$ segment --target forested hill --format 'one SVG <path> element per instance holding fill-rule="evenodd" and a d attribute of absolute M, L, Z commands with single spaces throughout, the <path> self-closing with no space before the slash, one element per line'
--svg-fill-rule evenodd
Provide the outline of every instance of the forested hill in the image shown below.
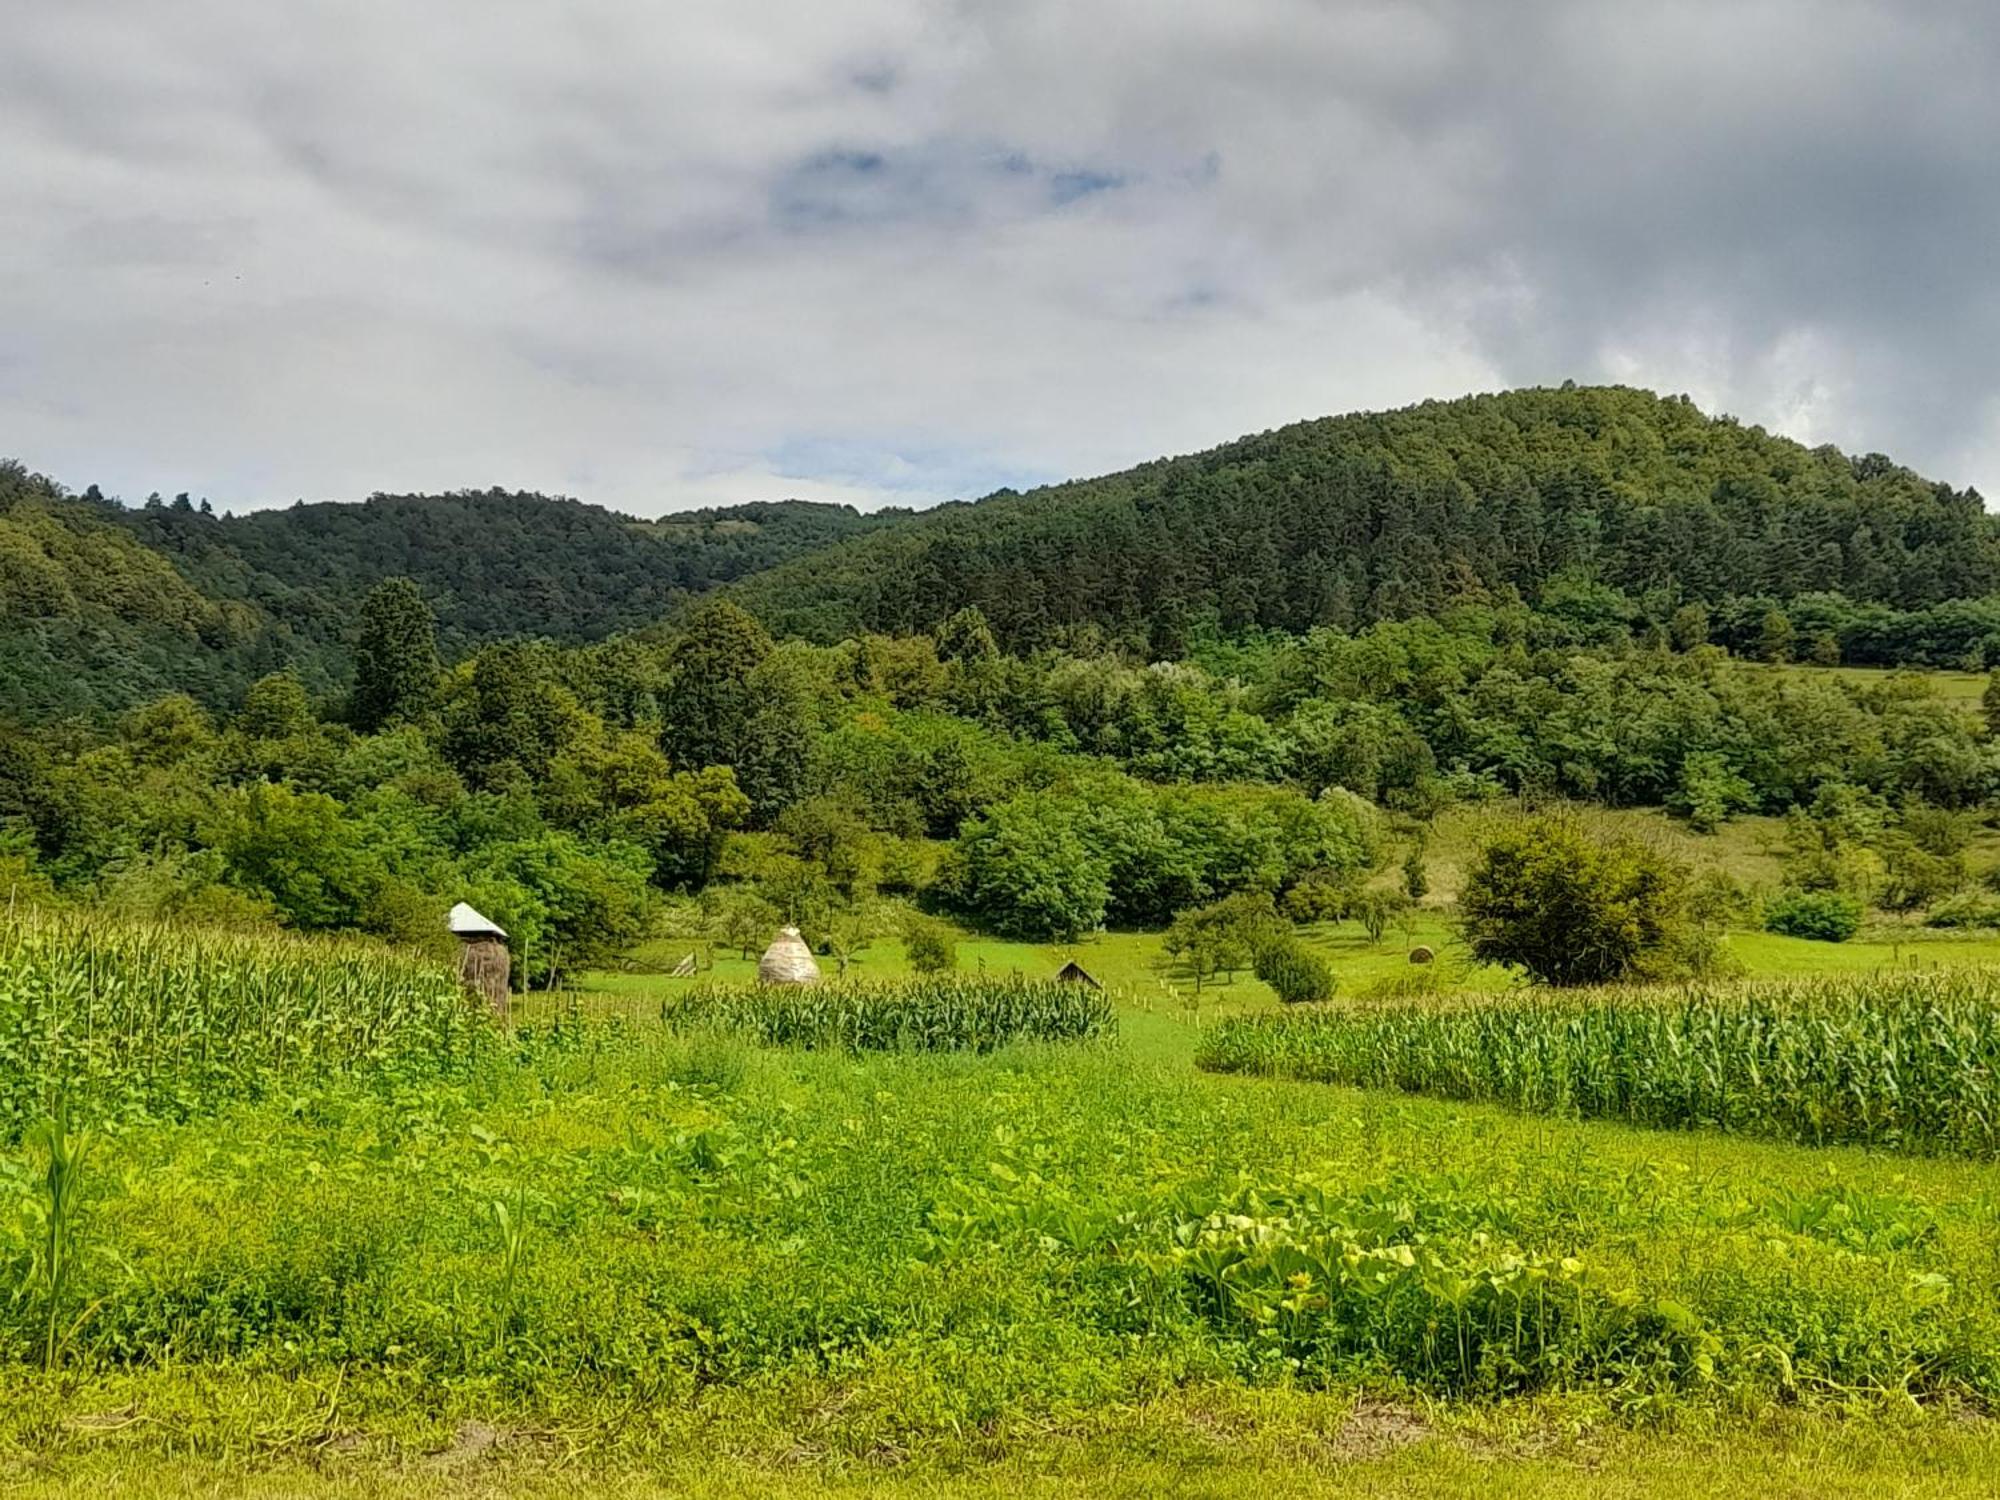
<path fill-rule="evenodd" d="M 360 504 L 306 504 L 237 516 L 210 515 L 185 498 L 129 508 L 87 492 L 79 497 L 15 464 L 0 464 L 0 715 L 33 719 L 117 709 L 171 691 L 187 691 L 205 702 L 231 701 L 258 675 L 289 664 L 318 689 L 338 685 L 350 671 L 349 637 L 362 597 L 377 583 L 394 575 L 414 578 L 437 614 L 441 647 L 453 657 L 493 639 L 526 636 L 577 644 L 657 622 L 679 599 L 905 517 L 908 511 L 863 515 L 846 506 L 786 501 L 678 513 L 658 522 L 639 521 L 571 500 L 500 491 L 374 497 Z"/>
<path fill-rule="evenodd" d="M 737 596 L 776 628 L 828 639 L 865 630 L 923 629 L 968 603 L 984 611 L 1004 645 L 1033 646 L 1066 626 L 1091 622 L 1136 645 L 1171 655 L 1187 622 L 1209 612 L 1226 631 L 1254 624 L 1293 630 L 1415 615 L 1513 589 L 1535 603 L 1549 586 L 1589 580 L 1650 601 L 1655 619 L 1682 601 L 1840 592 L 1852 600 L 1915 609 L 2000 588 L 2000 535 L 1977 494 L 1929 481 L 1879 456 L 1853 459 L 1830 447 L 1812 449 L 1642 390 L 1568 387 L 1534 389 L 1307 422 L 1115 475 L 940 509 L 746 580 Z"/>
<path fill-rule="evenodd" d="M 451 652 L 516 634 L 580 643 L 658 621 L 679 599 L 908 516 L 908 511 L 865 516 L 850 507 L 792 500 L 677 513 L 659 522 L 644 522 L 575 500 L 499 490 L 431 495 L 377 495 L 360 504 L 318 503 L 217 518 L 171 504 L 107 512 L 211 596 L 250 600 L 311 639 L 339 639 L 363 595 L 385 577 L 408 576 L 417 582 L 437 612 L 441 644 Z"/>
<path fill-rule="evenodd" d="M 912 513 L 789 501 L 680 513 L 649 523 L 571 500 L 497 490 L 308 505 L 221 518 L 182 498 L 130 508 L 0 463 L 0 719 L 106 713 L 175 690 L 222 705 L 262 673 L 290 664 L 318 692 L 340 687 L 351 672 L 350 633 L 362 596 L 385 577 L 412 577 L 433 609 L 447 658 L 502 637 L 587 642 L 657 622 L 687 597 L 725 585 L 777 631 L 831 640 L 859 631 L 926 631 L 968 604 L 983 610 L 1003 646 L 1031 649 L 1082 625 L 1135 652 L 1174 657 L 1195 629 L 1348 627 L 1516 593 L 1544 609 L 1598 611 L 1636 630 L 1695 600 L 1755 622 L 1771 603 L 1813 595 L 1811 628 L 1848 649 L 1855 607 L 1917 611 L 1947 601 L 2000 594 L 2000 533 L 1976 494 L 1926 480 L 1886 459 L 1804 447 L 1671 399 L 1621 387 L 1528 390 L 1308 422 L 1105 477 Z M 1910 651 L 1899 642 L 1853 659 L 1943 659 L 2000 646 L 1991 606 Z"/>

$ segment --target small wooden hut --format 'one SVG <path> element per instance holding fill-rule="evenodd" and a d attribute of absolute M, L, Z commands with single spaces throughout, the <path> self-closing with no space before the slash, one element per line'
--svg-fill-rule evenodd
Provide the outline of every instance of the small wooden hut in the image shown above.
<path fill-rule="evenodd" d="M 461 901 L 450 910 L 447 927 L 460 941 L 458 973 L 462 981 L 485 998 L 496 1016 L 504 1020 L 509 1014 L 510 960 L 505 931 L 468 904 Z"/>
<path fill-rule="evenodd" d="M 1065 963 L 1055 977 L 1056 982 L 1084 985 L 1094 990 L 1102 991 L 1103 986 L 1078 963 L 1072 959 Z"/>
<path fill-rule="evenodd" d="M 765 985 L 811 985 L 819 982 L 821 974 L 810 950 L 796 925 L 783 928 L 762 956 L 758 968 L 758 983 Z"/>

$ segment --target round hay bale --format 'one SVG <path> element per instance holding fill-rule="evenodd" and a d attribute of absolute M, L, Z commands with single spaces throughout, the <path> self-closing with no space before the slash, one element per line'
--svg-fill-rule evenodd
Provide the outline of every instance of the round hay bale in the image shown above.
<path fill-rule="evenodd" d="M 1434 961 L 1435 955 L 1432 949 L 1427 946 L 1420 945 L 1410 949 L 1409 960 L 1412 964 L 1428 964 Z"/>
<path fill-rule="evenodd" d="M 810 985 L 819 982 L 821 973 L 797 926 L 784 927 L 762 956 L 758 968 L 759 983 L 766 985 Z"/>

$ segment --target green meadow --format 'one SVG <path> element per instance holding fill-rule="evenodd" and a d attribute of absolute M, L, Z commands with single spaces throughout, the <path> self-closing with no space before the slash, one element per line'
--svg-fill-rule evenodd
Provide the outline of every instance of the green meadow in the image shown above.
<path fill-rule="evenodd" d="M 2000 1462 L 2000 1165 L 1985 1157 L 1793 1144 L 1707 1128 L 1663 1130 L 1427 1095 L 1195 1068 L 1218 1030 L 1280 1012 L 1247 973 L 1195 988 L 1163 955 L 1158 934 L 1121 933 L 1070 946 L 960 940 L 955 994 L 978 997 L 1076 958 L 1106 985 L 1112 1031 L 965 1051 L 760 1045 L 739 1017 L 670 1027 L 660 1012 L 748 977 L 751 965 L 725 952 L 695 981 L 665 977 L 675 945 L 653 942 L 571 993 L 528 997 L 513 1028 L 467 1050 L 455 1028 L 410 1024 L 372 1056 L 302 1024 L 286 1056 L 207 1072 L 208 1097 L 184 1108 L 156 1089 L 97 1112 L 63 1216 L 69 1263 L 51 1282 L 47 1139 L 26 1129 L 0 1154 L 0 1342 L 13 1394 L 0 1413 L 0 1477 L 47 1494 L 1156 1494 L 1358 1494 L 1975 1494 Z M 1817 972 L 1858 1006 L 1906 971 L 1962 967 L 1961 992 L 1986 996 L 1994 943 L 1868 937 L 1836 946 L 1737 932 L 1729 944 L 1753 973 Z M 1436 943 L 1453 984 L 1496 978 L 1463 963 L 1436 912 L 1376 944 L 1344 923 L 1312 930 L 1359 1017 L 1466 1002 L 1396 991 L 1415 943 Z M 135 1016 L 174 974 L 184 1029 L 228 1008 L 257 956 L 164 967 L 109 925 L 70 959 L 120 969 Z M 17 1057 L 47 1061 L 25 1038 L 68 1030 L 56 956 L 30 987 L 18 966 L 0 981 Z M 881 943 L 850 968 L 878 992 L 909 977 L 900 945 Z M 286 982 L 309 995 L 345 956 L 302 946 Z M 386 1015 L 424 968 L 378 975 Z"/>

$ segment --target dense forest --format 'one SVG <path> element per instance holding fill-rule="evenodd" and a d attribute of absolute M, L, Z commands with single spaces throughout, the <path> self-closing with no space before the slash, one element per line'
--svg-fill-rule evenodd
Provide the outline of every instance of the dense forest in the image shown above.
<path fill-rule="evenodd" d="M 655 623 L 684 599 L 845 537 L 897 522 L 905 511 L 863 516 L 849 507 L 788 501 L 679 513 L 657 522 L 638 521 L 571 500 L 499 491 L 427 496 L 375 496 L 360 504 L 314 504 L 224 517 L 185 494 L 130 507 L 102 498 L 93 486 L 78 496 L 14 463 L 0 467 L 0 714 L 33 719 L 116 710 L 172 690 L 220 706 L 274 667 L 289 667 L 317 689 L 335 686 L 351 675 L 351 622 L 368 589 L 390 576 L 414 579 L 435 611 L 441 648 L 454 659 L 490 640 L 522 637 L 578 644 Z"/>
<path fill-rule="evenodd" d="M 1462 606 L 1422 620 L 1196 639 L 1187 661 L 1143 664 L 1110 650 L 1004 653 L 977 609 L 959 610 L 933 633 L 782 643 L 727 599 L 705 602 L 670 629 L 586 646 L 499 642 L 446 667 L 422 590 L 398 579 L 371 590 L 357 616 L 353 691 L 317 697 L 291 672 L 267 674 L 221 712 L 169 694 L 98 726 L 80 720 L 0 732 L 0 888 L 157 917 L 439 940 L 438 911 L 467 898 L 513 933 L 530 977 L 621 952 L 649 931 L 759 944 L 785 918 L 836 955 L 937 912 L 1009 936 L 1068 939 L 1105 925 L 1158 927 L 1219 902 L 1250 901 L 1304 920 L 1355 914 L 1387 920 L 1395 890 L 1421 892 L 1421 859 L 1384 890 L 1389 846 L 1421 850 L 1425 827 L 1446 807 L 1518 796 L 1666 806 L 1700 830 L 1753 810 L 1792 819 L 1790 879 L 1801 897 L 1985 922 L 1999 918 L 1962 859 L 1974 811 L 2000 790 L 1999 691 L 1983 716 L 1944 699 L 1915 673 L 1861 683 L 1828 671 L 1738 661 L 1714 644 L 1589 640 L 1570 622 L 1520 606 Z M 1683 606 L 1681 631 L 1699 633 L 1699 606 Z"/>
<path fill-rule="evenodd" d="M 1425 615 L 1453 603 L 1571 601 L 1579 585 L 1615 592 L 1627 617 L 1664 622 L 1680 603 L 1835 596 L 1879 617 L 1990 594 L 2000 585 L 2000 535 L 1977 494 L 1930 482 L 1880 456 L 1854 459 L 1700 413 L 1689 401 L 1621 388 L 1527 390 L 1305 423 L 1116 475 L 937 511 L 749 580 L 739 597 L 776 627 L 830 640 L 860 630 L 921 630 L 966 603 L 984 610 L 1003 645 L 1033 648 L 1085 623 L 1153 656 L 1178 656 L 1189 621 L 1209 615 L 1227 631 L 1257 626 L 1295 631 Z"/>
<path fill-rule="evenodd" d="M 1355 629 L 1459 606 L 1530 606 L 1596 643 L 1674 637 L 1676 613 L 1699 605 L 1707 638 L 1735 652 L 1865 664 L 1987 665 L 2000 660 L 2000 534 L 1977 494 L 1927 480 L 1883 458 L 1807 448 L 1672 399 L 1619 387 L 1527 390 L 1310 422 L 1110 476 L 911 514 L 788 501 L 635 520 L 571 500 L 498 491 L 392 496 L 217 517 L 186 494 L 127 506 L 0 464 L 0 714 L 26 720 L 107 715 L 173 690 L 223 710 L 265 672 L 288 667 L 318 694 L 340 689 L 352 674 L 351 623 L 367 590 L 390 576 L 413 579 L 432 610 L 447 661 L 501 638 L 582 644 L 652 627 L 721 586 L 776 634 L 828 643 L 861 635 L 928 633 L 962 606 L 978 607 L 1003 650 L 1110 650 L 1135 660 L 1182 659 L 1198 638 L 1257 630 Z"/>

